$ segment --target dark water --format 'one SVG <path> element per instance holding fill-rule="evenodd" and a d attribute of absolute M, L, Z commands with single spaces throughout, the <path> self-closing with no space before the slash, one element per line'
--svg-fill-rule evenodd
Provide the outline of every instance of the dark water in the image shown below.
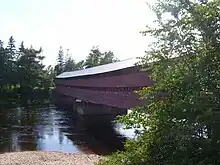
<path fill-rule="evenodd" d="M 7 108 L 0 110 L 0 152 L 29 151 L 39 150 L 48 151 L 56 151 L 76 153 L 93 153 L 101 155 L 105 155 L 123 149 L 124 142 L 127 137 L 133 137 L 133 130 L 124 130 L 121 125 L 112 122 L 113 119 L 108 116 L 86 117 L 81 117 L 69 110 L 62 109 L 50 104 L 42 106 L 36 106 L 12 108 Z"/>

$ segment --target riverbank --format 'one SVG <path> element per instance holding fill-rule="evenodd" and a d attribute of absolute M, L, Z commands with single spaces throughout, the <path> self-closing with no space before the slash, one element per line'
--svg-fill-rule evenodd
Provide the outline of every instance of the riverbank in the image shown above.
<path fill-rule="evenodd" d="M 34 151 L 26 151 L 24 152 L 16 152 L 0 154 L 0 165 L 92 165 L 99 161 L 101 158 L 101 156 L 96 155 L 76 154 L 67 153 L 55 152 Z"/>

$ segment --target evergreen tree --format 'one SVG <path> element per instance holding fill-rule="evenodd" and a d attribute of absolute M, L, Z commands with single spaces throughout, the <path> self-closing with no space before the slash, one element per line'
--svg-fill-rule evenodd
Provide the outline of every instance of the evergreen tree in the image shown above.
<path fill-rule="evenodd" d="M 37 98 L 42 98 L 35 95 L 42 94 L 47 95 L 50 90 L 50 87 L 53 86 L 53 82 L 55 74 L 53 68 L 51 67 L 45 69 L 45 66 L 41 63 L 45 56 L 41 56 L 42 49 L 36 50 L 31 47 L 29 48 L 25 48 L 23 41 L 17 51 L 15 44 L 15 40 L 11 36 L 8 43 L 7 47 L 4 47 L 3 43 L 0 39 L 0 93 L 1 91 L 0 100 L 1 104 L 3 100 L 7 99 L 10 101 L 15 100 L 19 100 L 22 96 L 25 100 L 29 99 L 29 100 Z"/>
<path fill-rule="evenodd" d="M 25 50 L 24 46 L 24 42 L 22 41 L 19 48 L 19 56 L 23 56 L 22 55 Z"/>
<path fill-rule="evenodd" d="M 55 67 L 55 72 L 56 70 L 57 75 L 63 72 L 64 70 L 64 63 L 65 65 L 64 57 L 64 53 L 61 45 L 58 53 L 57 62 L 57 63 Z"/>
<path fill-rule="evenodd" d="M 65 72 L 74 70 L 76 64 L 74 60 L 70 57 L 69 53 L 69 49 L 67 49 L 65 60 L 64 66 L 64 70 L 63 71 Z"/>
<path fill-rule="evenodd" d="M 42 49 L 36 50 L 32 48 L 24 48 L 22 43 L 20 49 L 20 53 L 21 55 L 17 62 L 18 67 L 19 79 L 20 88 L 19 91 L 22 95 L 29 96 L 31 96 L 32 93 L 37 90 L 40 90 L 43 86 L 44 81 L 42 76 L 44 71 L 44 66 L 42 63 L 42 59 L 43 61 L 44 57 L 40 55 L 42 51 Z"/>
<path fill-rule="evenodd" d="M 12 35 L 9 39 L 8 45 L 7 48 L 8 55 L 9 57 L 7 58 L 12 59 L 15 57 L 16 52 L 15 41 Z"/>
<path fill-rule="evenodd" d="M 2 91 L 4 87 L 5 83 L 5 76 L 4 78 L 5 73 L 5 69 L 6 65 L 5 66 L 6 58 L 6 52 L 4 46 L 3 48 L 3 43 L 0 39 L 0 91 Z"/>
<path fill-rule="evenodd" d="M 61 45 L 58 53 L 58 59 L 57 60 L 59 65 L 63 67 L 64 63 L 64 53 L 62 48 Z"/>
<path fill-rule="evenodd" d="M 4 48 L 4 58 L 3 56 L 4 65 L 3 63 L 4 69 L 4 83 L 5 89 L 6 87 L 9 91 L 16 83 L 14 77 L 13 77 L 16 70 L 16 65 L 14 59 L 16 53 L 15 42 L 13 37 L 11 36 L 9 39 L 8 45 L 7 46 L 5 50 Z"/>
<path fill-rule="evenodd" d="M 55 82 L 54 82 L 56 74 L 55 75 L 54 69 L 50 64 L 44 71 L 42 76 L 43 80 L 42 86 L 41 86 L 43 90 L 44 96 L 49 96 L 53 93 L 51 93 L 53 88 L 54 88 L 55 84 Z"/>
<path fill-rule="evenodd" d="M 3 42 L 4 41 L 0 40 L 0 48 L 3 48 Z"/>
<path fill-rule="evenodd" d="M 57 63 L 54 69 L 56 73 L 56 75 L 61 74 L 63 72 L 73 71 L 75 70 L 84 69 L 85 64 L 83 60 L 79 62 L 75 62 L 75 60 L 69 55 L 69 51 L 68 49 L 65 57 L 64 59 L 64 53 L 62 49 L 62 47 L 60 47 L 60 48 L 57 59 Z"/>

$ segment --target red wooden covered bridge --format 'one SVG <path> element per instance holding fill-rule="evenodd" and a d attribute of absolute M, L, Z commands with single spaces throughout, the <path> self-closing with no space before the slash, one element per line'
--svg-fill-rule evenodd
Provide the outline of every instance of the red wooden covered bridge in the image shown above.
<path fill-rule="evenodd" d="M 133 91 L 144 87 L 153 85 L 153 81 L 149 77 L 149 72 L 145 72 L 140 70 L 140 66 L 136 65 L 139 60 L 140 59 L 134 58 L 123 60 L 123 61 L 107 64 L 86 69 L 68 72 L 64 72 L 56 77 L 56 92 L 61 95 L 69 97 L 69 101 L 80 100 L 84 102 L 111 107 L 126 109 L 132 108 L 143 103 L 140 99 L 138 95 L 133 92 Z"/>

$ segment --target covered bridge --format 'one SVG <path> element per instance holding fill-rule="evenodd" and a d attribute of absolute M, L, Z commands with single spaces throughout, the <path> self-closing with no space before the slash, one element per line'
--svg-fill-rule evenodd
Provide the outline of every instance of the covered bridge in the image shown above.
<path fill-rule="evenodd" d="M 129 109 L 142 104 L 142 102 L 137 95 L 133 91 L 144 87 L 153 85 L 153 81 L 149 77 L 149 72 L 145 72 L 141 71 L 139 66 L 135 64 L 139 63 L 139 59 L 135 58 L 128 59 L 118 62 L 107 64 L 86 69 L 68 72 L 64 72 L 56 77 L 56 91 L 58 94 L 67 96 L 73 100 L 79 100 L 90 103 L 125 109 Z"/>

